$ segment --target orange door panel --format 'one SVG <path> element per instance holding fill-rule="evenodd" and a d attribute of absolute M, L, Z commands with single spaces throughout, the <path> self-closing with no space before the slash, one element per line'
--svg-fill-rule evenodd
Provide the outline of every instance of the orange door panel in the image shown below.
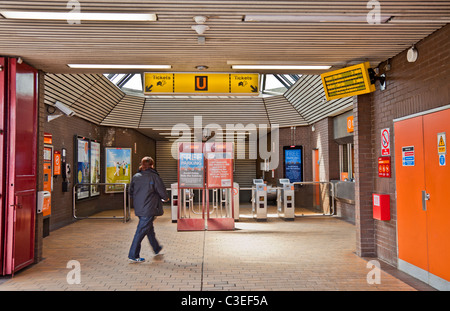
<path fill-rule="evenodd" d="M 449 198 L 450 180 L 450 164 L 440 165 L 439 161 L 438 146 L 438 134 L 445 132 L 448 140 L 450 133 L 450 110 L 441 111 L 423 116 L 424 122 L 424 139 L 425 161 L 425 177 L 426 191 L 430 194 L 430 198 L 427 202 L 427 215 L 429 272 L 450 282 L 450 202 Z M 445 155 L 446 159 L 448 162 L 448 155 Z"/>
<path fill-rule="evenodd" d="M 422 208 L 422 192 L 425 188 L 423 145 L 423 122 L 422 117 L 417 117 L 406 120 L 399 121 L 394 124 L 395 141 L 395 166 L 397 198 L 397 220 L 398 242 L 398 258 L 426 271 L 428 270 L 427 249 L 427 229 L 426 212 Z M 403 157 L 402 148 L 414 146 L 414 166 L 405 166 L 403 162 Z"/>

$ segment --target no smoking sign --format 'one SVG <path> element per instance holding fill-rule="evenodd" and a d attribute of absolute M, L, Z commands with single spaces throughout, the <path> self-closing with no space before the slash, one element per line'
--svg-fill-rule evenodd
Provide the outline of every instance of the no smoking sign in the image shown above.
<path fill-rule="evenodd" d="M 390 129 L 388 128 L 386 128 L 381 130 L 381 155 L 384 156 L 390 155 Z"/>

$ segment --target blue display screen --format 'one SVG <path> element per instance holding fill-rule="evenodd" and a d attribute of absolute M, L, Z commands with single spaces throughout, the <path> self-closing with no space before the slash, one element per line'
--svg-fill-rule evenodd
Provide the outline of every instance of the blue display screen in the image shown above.
<path fill-rule="evenodd" d="M 285 174 L 285 178 L 288 178 L 292 182 L 298 182 L 303 181 L 302 170 L 302 147 L 284 147 L 284 160 Z"/>

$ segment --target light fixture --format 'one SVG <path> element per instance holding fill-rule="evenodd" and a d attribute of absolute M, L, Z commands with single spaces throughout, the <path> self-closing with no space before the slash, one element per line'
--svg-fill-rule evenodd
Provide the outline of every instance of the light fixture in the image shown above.
<path fill-rule="evenodd" d="M 0 13 L 2 16 L 8 19 L 21 19 L 44 20 L 67 20 L 112 21 L 140 21 L 144 22 L 149 21 L 157 21 L 157 16 L 153 13 L 88 13 L 66 12 L 51 12 L 29 11 L 8 11 L 2 10 Z"/>
<path fill-rule="evenodd" d="M 195 67 L 197 70 L 205 70 L 209 68 L 208 66 L 203 65 L 199 65 Z"/>
<path fill-rule="evenodd" d="M 194 16 L 193 18 L 196 23 L 199 24 L 203 24 L 207 21 L 207 17 L 203 16 Z"/>
<path fill-rule="evenodd" d="M 70 68 L 79 69 L 170 69 L 173 67 L 170 65 L 132 65 L 118 64 L 120 65 L 114 64 L 67 64 Z"/>
<path fill-rule="evenodd" d="M 234 69 L 239 69 L 258 70 L 258 69 L 265 70 L 326 70 L 331 68 L 331 66 L 327 65 L 232 65 L 233 70 Z"/>
<path fill-rule="evenodd" d="M 418 57 L 418 53 L 417 48 L 416 50 L 414 46 L 412 46 L 407 52 L 407 61 L 410 62 L 414 62 L 416 61 Z"/>
<path fill-rule="evenodd" d="M 190 27 L 198 33 L 196 34 L 203 35 L 205 31 L 210 29 L 210 27 L 206 25 L 200 24 L 196 25 L 194 25 Z"/>
<path fill-rule="evenodd" d="M 367 15 L 351 15 L 347 14 L 335 15 L 283 15 L 261 14 L 250 14 L 244 16 L 244 22 L 296 22 L 315 23 L 338 22 L 360 22 L 367 23 Z M 381 24 L 387 22 L 391 17 L 385 15 L 380 17 Z"/>

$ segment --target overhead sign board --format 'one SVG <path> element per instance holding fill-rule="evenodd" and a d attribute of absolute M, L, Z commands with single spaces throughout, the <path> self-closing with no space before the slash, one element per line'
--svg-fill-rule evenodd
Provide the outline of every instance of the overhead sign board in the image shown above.
<path fill-rule="evenodd" d="M 368 93 L 375 91 L 375 84 L 371 83 L 368 70 L 370 67 L 370 62 L 365 62 L 360 64 L 333 71 L 324 73 L 321 76 L 324 89 L 327 100 L 331 100 L 346 97 Z"/>
<path fill-rule="evenodd" d="M 175 94 L 193 94 L 197 95 L 226 94 L 255 95 L 259 95 L 259 74 L 244 74 L 216 73 L 144 73 L 144 95 Z"/>

